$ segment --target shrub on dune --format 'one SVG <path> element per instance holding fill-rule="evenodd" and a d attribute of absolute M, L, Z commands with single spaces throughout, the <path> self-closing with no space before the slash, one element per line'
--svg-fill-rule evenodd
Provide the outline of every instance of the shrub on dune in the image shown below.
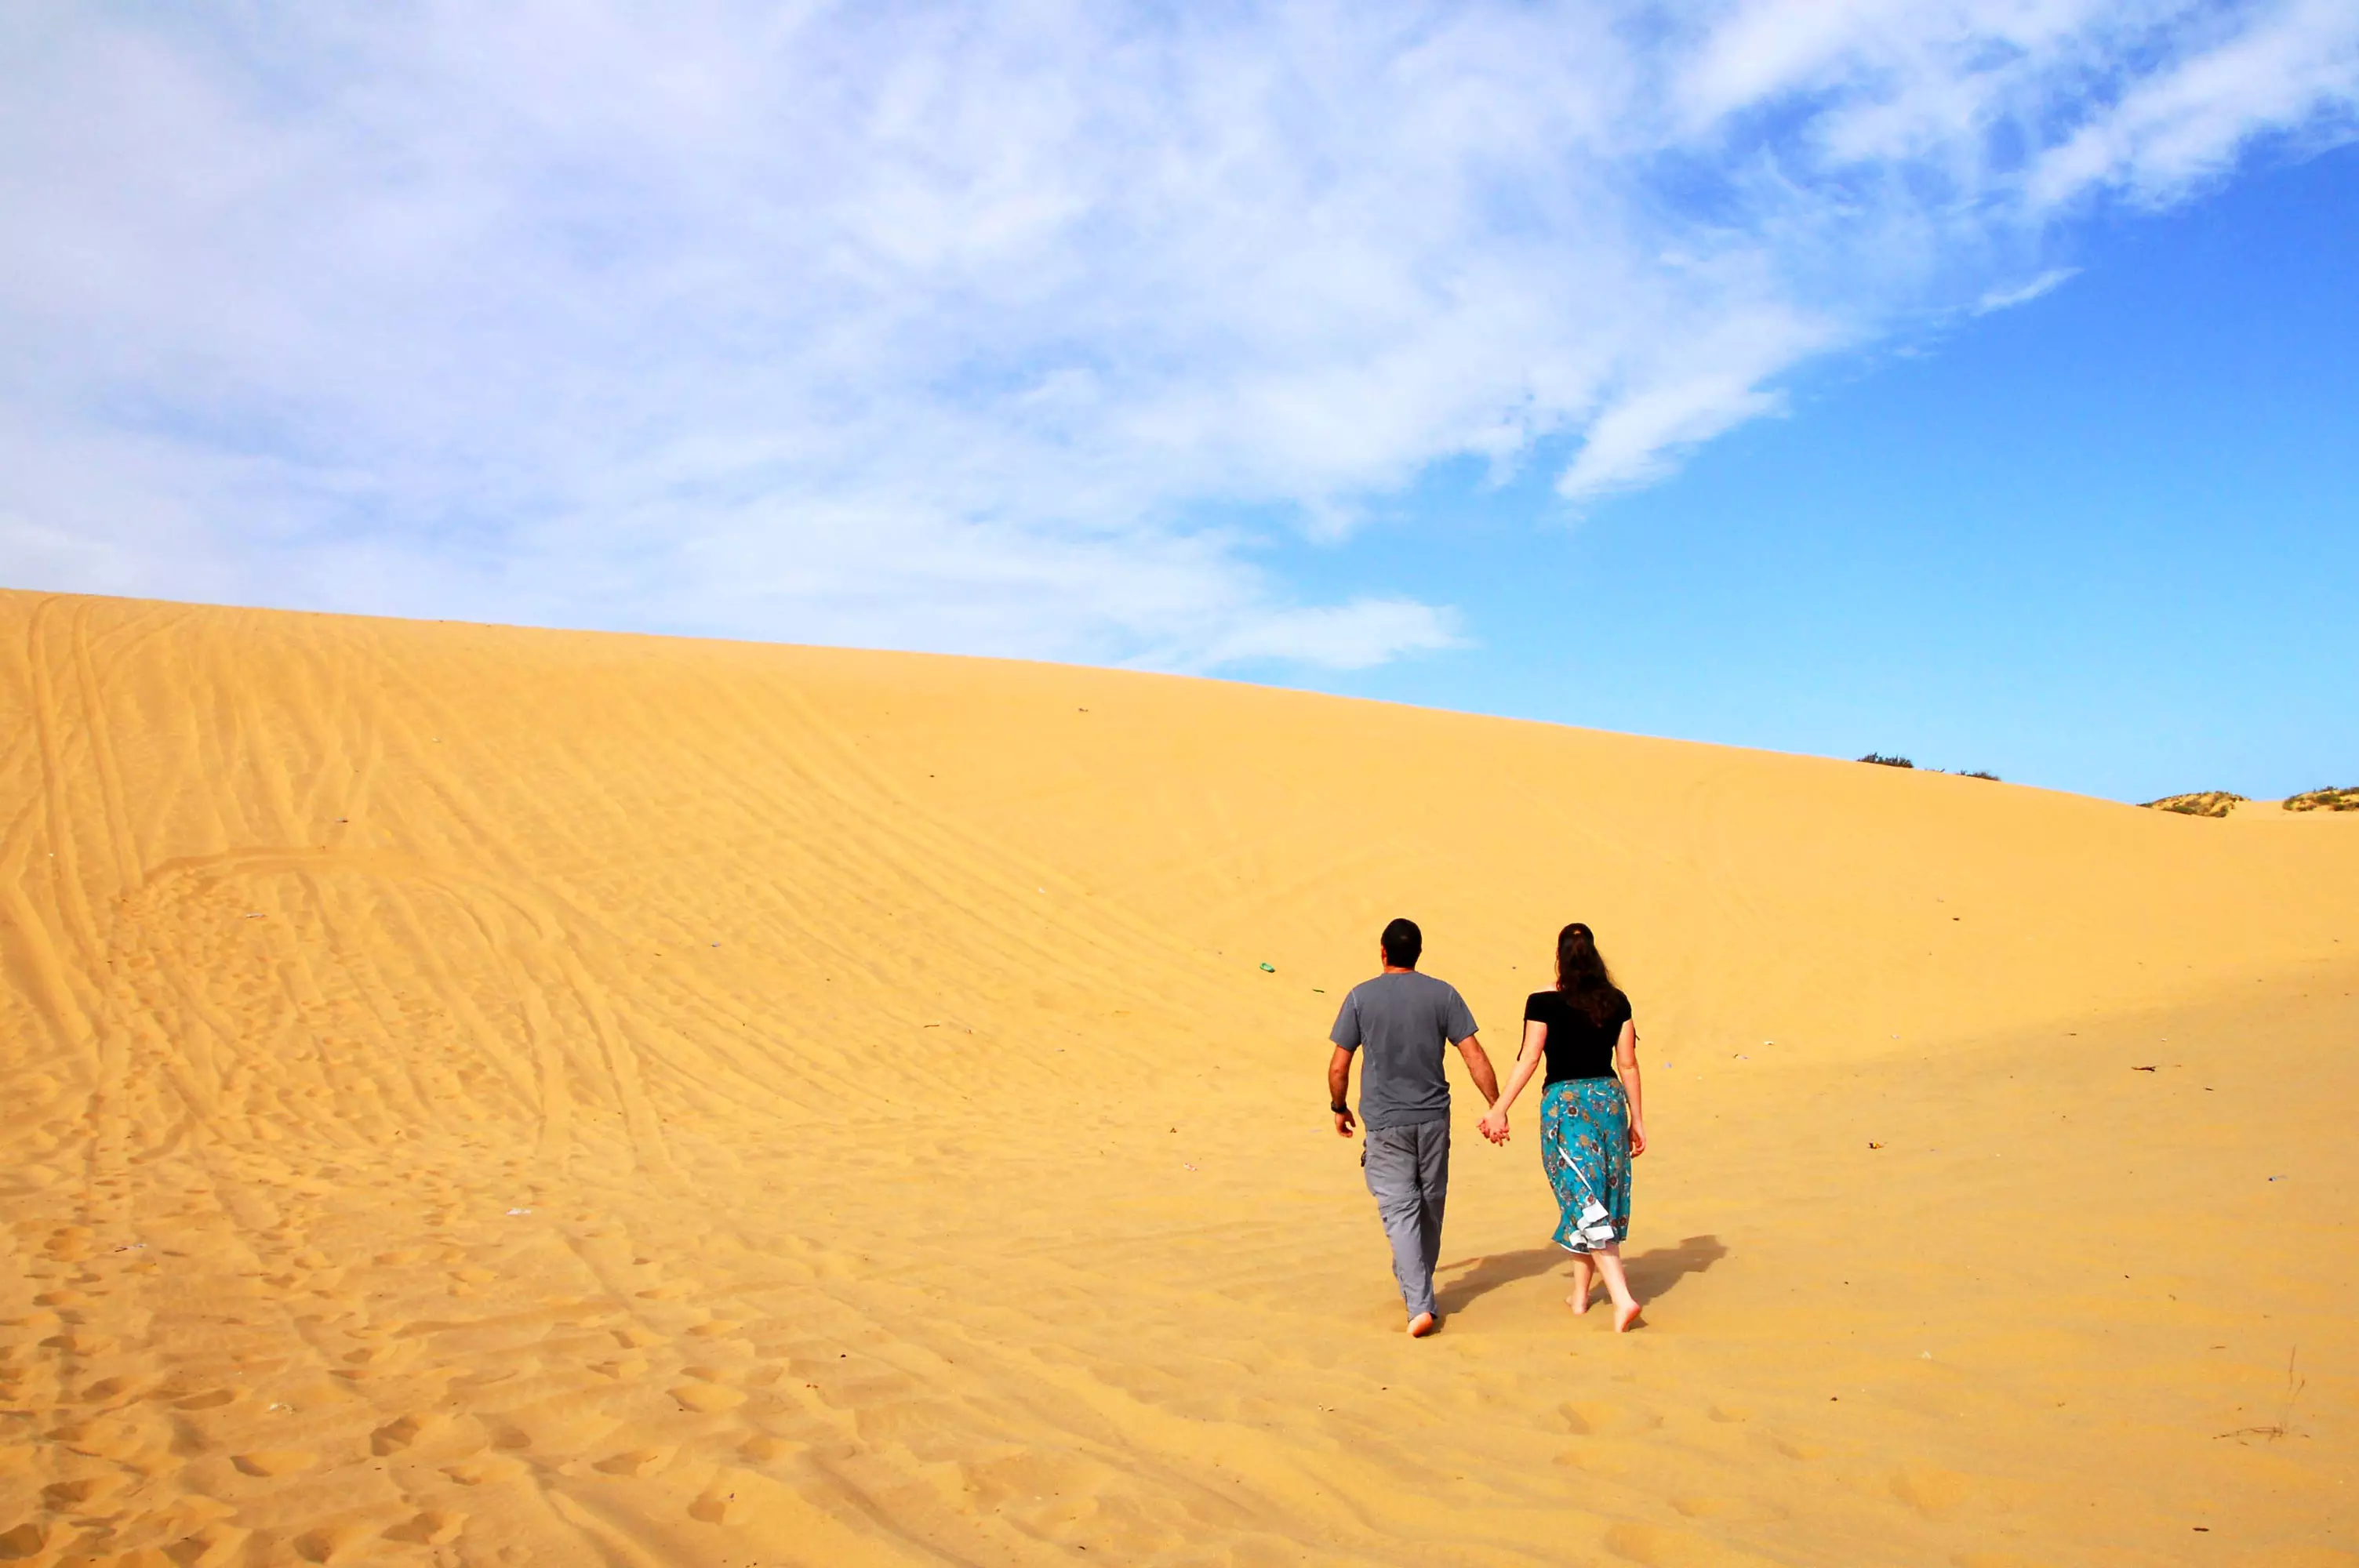
<path fill-rule="evenodd" d="M 2206 791 L 2173 795 L 2144 803 L 2144 807 L 2184 815 L 2211 817 L 2226 817 L 2235 806 L 2244 803 L 2247 797 L 2226 791 Z"/>

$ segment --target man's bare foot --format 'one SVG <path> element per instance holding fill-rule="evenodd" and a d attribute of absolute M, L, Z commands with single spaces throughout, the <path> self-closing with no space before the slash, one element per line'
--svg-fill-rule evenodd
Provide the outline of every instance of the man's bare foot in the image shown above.
<path fill-rule="evenodd" d="M 1407 1332 L 1412 1337 L 1423 1337 L 1433 1333 L 1437 1325 L 1435 1315 L 1430 1313 L 1420 1313 L 1409 1320 Z"/>
<path fill-rule="evenodd" d="M 1615 1333 L 1626 1332 L 1636 1323 L 1642 1311 L 1641 1303 L 1633 1299 L 1629 1303 L 1616 1306 L 1614 1325 Z"/>
<path fill-rule="evenodd" d="M 1575 1315 L 1585 1314 L 1590 1307 L 1592 1292 L 1590 1287 L 1584 1284 L 1564 1299 Z"/>

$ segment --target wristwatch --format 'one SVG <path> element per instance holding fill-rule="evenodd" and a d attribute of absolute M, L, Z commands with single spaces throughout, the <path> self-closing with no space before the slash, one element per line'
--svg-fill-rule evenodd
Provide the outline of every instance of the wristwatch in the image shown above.
<path fill-rule="evenodd" d="M 1343 1102 L 1337 1101 L 1331 1104 L 1332 1113 L 1339 1115 L 1349 1114 L 1349 1107 Z"/>

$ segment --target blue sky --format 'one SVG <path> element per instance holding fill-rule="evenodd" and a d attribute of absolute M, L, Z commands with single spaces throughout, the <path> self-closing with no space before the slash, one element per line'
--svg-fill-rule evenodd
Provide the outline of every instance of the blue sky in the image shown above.
<path fill-rule="evenodd" d="M 0 27 L 0 584 L 344 611 L 995 654 L 1223 675 L 1698 739 L 1851 755 L 1870 747 L 2123 798 L 2214 784 L 2263 795 L 2359 776 L 2351 713 L 2353 308 L 2339 284 L 2359 229 L 2359 9 L 2344 0 L 1781 0 L 1130 6 L 1048 0 L 1002 6 L 419 0 L 374 7 L 16 7 Z"/>
<path fill-rule="evenodd" d="M 1331 594 L 1418 592 L 1460 607 L 1472 645 L 1301 683 L 1357 695 L 1843 757 L 1872 750 L 2126 800 L 2215 786 L 2269 799 L 2359 774 L 2359 147 L 2299 162 L 2260 168 L 2180 210 L 2104 214 L 2068 237 L 2076 275 L 2030 303 L 1963 320 L 1917 343 L 1817 366 L 1796 392 L 1791 411 L 1719 438 L 1656 485 L 1570 512 L 1544 481 L 1497 487 L 1463 465 L 1434 473 L 1396 521 L 1336 549 L 1290 548 L 1285 569 Z"/>

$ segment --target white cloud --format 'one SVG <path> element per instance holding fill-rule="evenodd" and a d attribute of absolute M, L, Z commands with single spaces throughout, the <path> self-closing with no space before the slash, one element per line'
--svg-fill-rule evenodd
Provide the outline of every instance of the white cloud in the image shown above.
<path fill-rule="evenodd" d="M 1197 658 L 1201 665 L 1209 666 L 1258 660 L 1285 660 L 1336 669 L 1362 669 L 1403 654 L 1463 645 L 1453 613 L 1402 599 L 1359 599 L 1343 605 L 1289 609 L 1254 614 L 1219 635 Z"/>
<path fill-rule="evenodd" d="M 2160 69 L 2145 73 L 2037 161 L 2028 188 L 2033 202 L 2054 207 L 2100 186 L 2114 187 L 2158 206 L 2180 197 L 2190 185 L 2227 169 L 2249 140 L 2262 135 L 2291 135 L 2343 141 L 2359 132 L 2359 7 L 2345 0 L 2285 0 L 2250 8 L 2248 26 L 2213 28 Z"/>
<path fill-rule="evenodd" d="M 1386 597 L 1335 604 L 1254 564 L 1247 518 L 1285 517 L 1331 541 L 1437 460 L 1471 454 L 1506 469 L 1561 442 L 1571 498 L 1650 481 L 1696 443 L 1780 406 L 1778 378 L 1806 361 L 2049 283 L 2043 236 L 2102 192 L 2164 203 L 2220 175 L 2257 135 L 2320 142 L 2352 133 L 2359 15 L 2347 2 L 2220 6 L 2138 0 L 1743 0 L 1645 15 L 1614 4 L 1115 8 L 1046 0 L 999 7 L 527 4 L 495 10 L 428 1 L 409 6 L 142 12 L 17 7 L 0 24 L 0 580 L 360 609 L 1213 666 L 1255 658 L 1360 665 L 1460 638 L 1446 610 Z"/>
<path fill-rule="evenodd" d="M 2052 267 L 2022 284 L 1998 287 L 1986 290 L 1972 308 L 1972 314 L 1982 315 L 2019 306 L 2041 297 L 2079 273 L 2078 267 Z"/>

